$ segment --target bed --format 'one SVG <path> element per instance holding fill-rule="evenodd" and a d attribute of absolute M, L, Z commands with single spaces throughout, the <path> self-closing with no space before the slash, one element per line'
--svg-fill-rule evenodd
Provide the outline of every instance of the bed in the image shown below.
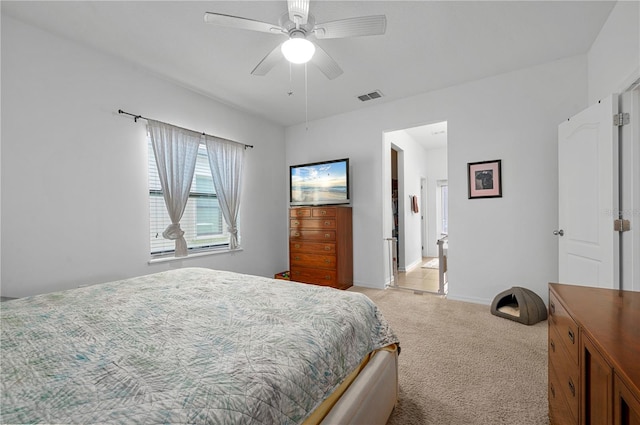
<path fill-rule="evenodd" d="M 187 268 L 0 303 L 1 324 L 0 357 L 1 376 L 0 421 L 4 423 L 195 423 L 228 424 L 309 424 L 386 423 L 398 397 L 397 362 L 400 342 L 376 306 L 367 297 L 359 293 L 235 273 L 199 268 Z"/>

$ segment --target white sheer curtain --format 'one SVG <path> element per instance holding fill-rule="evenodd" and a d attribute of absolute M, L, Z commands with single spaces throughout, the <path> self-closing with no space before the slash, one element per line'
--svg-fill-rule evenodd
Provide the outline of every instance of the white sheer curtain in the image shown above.
<path fill-rule="evenodd" d="M 175 257 L 182 257 L 187 256 L 187 244 L 180 226 L 180 222 L 188 200 L 197 158 L 198 148 L 202 135 L 198 133 L 152 120 L 147 120 L 149 132 L 156 160 L 161 185 L 167 211 L 172 223 L 162 232 L 165 239 L 175 240 Z"/>
<path fill-rule="evenodd" d="M 224 218 L 227 225 L 230 236 L 229 248 L 233 250 L 239 248 L 238 231 L 238 219 L 240 204 L 242 178 L 245 150 L 244 145 L 237 143 L 209 136 L 205 136 L 205 141 L 207 148 L 210 167 L 219 204 Z"/>

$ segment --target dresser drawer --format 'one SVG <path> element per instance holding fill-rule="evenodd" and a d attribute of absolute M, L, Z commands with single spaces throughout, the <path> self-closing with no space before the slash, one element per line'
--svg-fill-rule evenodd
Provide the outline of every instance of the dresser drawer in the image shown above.
<path fill-rule="evenodd" d="M 558 300 L 554 293 L 550 291 L 549 296 L 549 335 L 552 335 L 552 329 L 554 329 L 558 336 L 556 343 L 560 343 L 565 346 L 567 353 L 576 365 L 578 364 L 579 355 L 578 326 Z"/>
<path fill-rule="evenodd" d="M 292 266 L 290 271 L 292 280 L 305 283 L 311 283 L 326 286 L 331 286 L 336 285 L 336 271 L 332 270 L 308 269 L 308 268 Z"/>
<path fill-rule="evenodd" d="M 564 398 L 569 409 L 574 418 L 578 418 L 580 381 L 579 383 L 579 369 L 578 364 L 571 359 L 564 345 L 559 342 L 562 337 L 558 334 L 554 328 L 550 328 L 548 338 L 549 370 L 554 372 L 556 380 L 554 386 L 555 396 Z M 550 397 L 554 394 L 550 392 Z"/>
<path fill-rule="evenodd" d="M 290 229 L 336 229 L 336 220 L 332 218 L 328 218 L 326 219 L 290 219 Z"/>
<path fill-rule="evenodd" d="M 296 266 L 309 267 L 327 269 L 336 269 L 336 256 L 334 255 L 315 254 L 305 253 L 291 253 L 290 258 L 290 266 Z"/>
<path fill-rule="evenodd" d="M 311 217 L 311 208 L 293 208 L 291 209 L 290 210 L 290 217 Z"/>
<path fill-rule="evenodd" d="M 298 242 L 290 242 L 290 253 L 299 252 L 305 252 L 331 254 L 336 254 L 336 243 L 307 242 L 300 241 Z"/>
<path fill-rule="evenodd" d="M 337 213 L 337 209 L 334 207 L 332 208 L 314 207 L 311 212 L 312 217 L 320 218 L 325 217 L 335 217 Z"/>
<path fill-rule="evenodd" d="M 550 425 L 562 425 L 577 424 L 577 417 L 574 417 L 568 403 L 562 390 L 564 384 L 558 377 L 553 367 L 548 367 L 548 384 L 549 406 L 549 411 Z"/>
<path fill-rule="evenodd" d="M 318 241 L 336 241 L 336 232 L 333 230 L 290 230 L 290 239 L 293 241 L 299 240 Z"/>

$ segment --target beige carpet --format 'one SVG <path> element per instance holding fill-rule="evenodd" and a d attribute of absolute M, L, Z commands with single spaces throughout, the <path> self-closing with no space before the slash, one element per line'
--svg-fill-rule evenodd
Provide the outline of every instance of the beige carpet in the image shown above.
<path fill-rule="evenodd" d="M 489 306 L 448 300 L 432 295 L 416 295 L 412 292 L 397 289 L 379 290 L 358 287 L 349 289 L 366 294 L 377 304 L 398 335 L 402 351 L 399 358 L 400 400 L 387 425 L 476 425 L 510 424 L 527 425 L 548 425 L 547 388 L 547 321 L 528 326 L 491 315 Z"/>

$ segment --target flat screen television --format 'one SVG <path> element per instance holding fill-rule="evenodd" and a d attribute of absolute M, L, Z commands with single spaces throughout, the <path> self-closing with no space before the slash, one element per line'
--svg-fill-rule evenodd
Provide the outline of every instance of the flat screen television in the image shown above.
<path fill-rule="evenodd" d="M 349 158 L 335 160 L 296 165 L 290 166 L 290 204 L 294 206 L 313 205 L 347 204 L 350 202 L 349 183 Z"/>

